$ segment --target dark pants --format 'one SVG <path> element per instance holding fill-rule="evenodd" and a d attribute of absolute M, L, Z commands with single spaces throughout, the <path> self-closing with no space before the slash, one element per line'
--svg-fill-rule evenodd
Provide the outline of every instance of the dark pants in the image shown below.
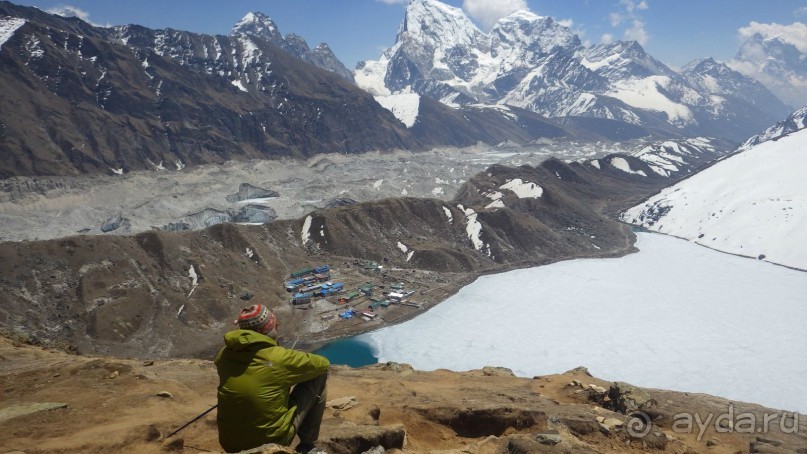
<path fill-rule="evenodd" d="M 326 373 L 311 380 L 297 384 L 294 388 L 290 396 L 290 404 L 297 407 L 295 413 L 293 423 L 297 434 L 300 440 L 300 444 L 311 445 L 317 441 L 324 412 L 326 403 L 326 386 L 328 374 Z"/>

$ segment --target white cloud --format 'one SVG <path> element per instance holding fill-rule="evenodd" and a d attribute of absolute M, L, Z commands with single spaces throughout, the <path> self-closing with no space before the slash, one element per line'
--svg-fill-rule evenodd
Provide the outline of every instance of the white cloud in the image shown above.
<path fill-rule="evenodd" d="M 638 42 L 639 44 L 644 45 L 649 41 L 649 36 L 648 32 L 644 29 L 644 23 L 640 20 L 634 20 L 631 28 L 625 30 L 624 35 L 626 40 L 633 40 Z"/>
<path fill-rule="evenodd" d="M 90 19 L 90 14 L 87 12 L 77 7 L 70 5 L 59 5 L 61 6 L 54 7 L 47 10 L 48 13 L 65 17 L 75 17 L 80 19 L 92 25 L 99 25 L 94 23 Z"/>
<path fill-rule="evenodd" d="M 573 27 L 574 23 L 573 19 L 560 19 L 562 20 L 557 20 L 556 23 L 560 25 L 571 29 Z"/>
<path fill-rule="evenodd" d="M 740 38 L 744 41 L 753 35 L 758 33 L 767 38 L 777 37 L 788 43 L 792 44 L 802 52 L 807 53 L 807 27 L 804 23 L 798 22 L 788 25 L 784 25 L 775 23 L 765 24 L 752 21 L 748 26 L 740 28 L 738 31 Z"/>
<path fill-rule="evenodd" d="M 497 20 L 515 11 L 522 10 L 529 10 L 526 0 L 463 0 L 463 9 L 470 17 L 479 22 L 484 29 L 489 29 L 495 24 Z"/>
<path fill-rule="evenodd" d="M 637 1 L 633 0 L 620 0 L 620 4 L 631 14 L 636 10 L 645 10 L 649 8 L 648 4 L 647 4 L 646 0 Z"/>
<path fill-rule="evenodd" d="M 795 10 L 794 12 L 794 16 L 797 17 L 807 17 L 807 6 L 803 7 L 801 7 Z"/>
<path fill-rule="evenodd" d="M 624 23 L 630 23 L 629 28 L 624 30 L 624 39 L 636 41 L 641 45 L 645 45 L 649 40 L 650 36 L 645 27 L 645 22 L 639 14 L 639 12 L 649 9 L 649 5 L 647 0 L 620 0 L 619 4 L 625 11 L 610 12 L 609 19 L 612 27 L 616 28 L 620 26 Z M 607 39 L 610 43 L 613 39 L 613 34 L 607 33 L 601 37 L 601 42 L 605 43 Z"/>
<path fill-rule="evenodd" d="M 613 42 L 614 38 L 612 34 L 608 33 L 601 35 L 600 42 L 603 44 L 609 44 Z"/>

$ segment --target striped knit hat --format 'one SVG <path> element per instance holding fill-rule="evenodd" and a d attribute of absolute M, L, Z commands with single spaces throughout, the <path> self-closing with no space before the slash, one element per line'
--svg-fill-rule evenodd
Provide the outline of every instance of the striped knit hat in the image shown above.
<path fill-rule="evenodd" d="M 275 316 L 269 308 L 261 304 L 257 304 L 243 309 L 234 323 L 238 325 L 240 329 L 251 330 L 264 334 L 268 333 L 277 326 L 277 322 Z"/>

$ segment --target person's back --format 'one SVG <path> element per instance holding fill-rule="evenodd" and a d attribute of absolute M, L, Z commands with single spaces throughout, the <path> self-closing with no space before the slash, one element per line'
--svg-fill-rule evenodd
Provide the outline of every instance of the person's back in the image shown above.
<path fill-rule="evenodd" d="M 329 362 L 325 357 L 280 347 L 271 335 L 276 325 L 273 315 L 264 306 L 256 305 L 244 310 L 238 320 L 240 326 L 251 328 L 232 331 L 225 335 L 225 345 L 218 354 L 215 361 L 220 380 L 218 391 L 218 415 L 219 441 L 226 452 L 235 452 L 256 447 L 268 443 L 274 443 L 289 446 L 296 433 L 300 438 L 299 450 L 309 450 L 317 439 L 325 401 L 325 387 Z"/>

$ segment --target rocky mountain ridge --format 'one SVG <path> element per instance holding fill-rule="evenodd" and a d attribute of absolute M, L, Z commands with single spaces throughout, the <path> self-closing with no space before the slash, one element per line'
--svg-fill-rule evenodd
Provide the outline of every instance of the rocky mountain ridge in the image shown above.
<path fill-rule="evenodd" d="M 798 131 L 807 127 L 807 106 L 796 111 L 783 120 L 778 122 L 767 129 L 763 132 L 748 139 L 741 145 L 740 149 L 747 149 L 751 147 L 767 141 L 776 140 L 791 133 Z"/>
<path fill-rule="evenodd" d="M 543 137 L 571 137 L 574 131 L 529 111 L 514 113 L 499 110 L 474 108 L 458 111 L 425 99 L 420 101 L 419 122 L 410 129 L 345 77 L 326 45 L 310 50 L 304 41 L 293 35 L 281 36 L 270 19 L 258 14 L 247 15 L 230 36 L 210 36 L 174 30 L 152 30 L 135 25 L 107 29 L 94 27 L 76 18 L 65 18 L 3 1 L 0 8 L 3 23 L 14 24 L 0 49 L 0 100 L 7 108 L 0 111 L 0 179 L 18 175 L 70 175 L 86 173 L 120 173 L 136 169 L 160 169 L 239 160 L 310 156 L 324 152 L 354 153 L 399 149 L 422 150 L 438 146 L 468 146 L 481 142 L 494 144 L 508 140 L 526 142 Z"/>
<path fill-rule="evenodd" d="M 305 39 L 298 35 L 290 33 L 283 37 L 274 21 L 263 13 L 255 12 L 250 12 L 232 28 L 231 35 L 249 35 L 272 42 L 292 55 L 313 65 L 332 72 L 349 81 L 353 81 L 352 73 L 333 53 L 327 43 L 319 43 L 314 49 L 310 49 Z"/>
<path fill-rule="evenodd" d="M 345 278 L 358 282 L 381 278 L 379 285 L 399 279 L 415 282 L 423 299 L 414 309 L 403 305 L 384 318 L 391 321 L 408 318 L 446 298 L 478 274 L 542 264 L 573 257 L 599 257 L 619 255 L 632 251 L 633 236 L 626 226 L 613 220 L 618 212 L 676 180 L 657 174 L 648 163 L 628 155 L 610 155 L 599 161 L 599 165 L 548 160 L 539 165 L 515 168 L 495 166 L 466 182 L 451 202 L 432 199 L 394 198 L 317 210 L 300 219 L 280 220 L 257 226 L 222 224 L 191 232 L 146 232 L 131 236 L 80 236 L 44 241 L 0 243 L 0 255 L 7 258 L 0 283 L 0 309 L 6 329 L 26 331 L 40 339 L 63 340 L 84 351 L 127 355 L 178 356 L 206 354 L 229 323 L 230 313 L 255 295 L 287 317 L 288 334 L 317 342 L 373 328 L 374 324 L 338 324 L 338 319 L 322 320 L 318 314 L 335 308 L 327 305 L 310 312 L 292 308 L 282 284 L 289 272 L 313 262 L 331 263 Z M 370 260 L 385 264 L 390 276 L 366 275 L 359 263 Z"/>
<path fill-rule="evenodd" d="M 479 30 L 461 10 L 434 0 L 416 0 L 409 4 L 394 46 L 386 50 L 378 60 L 360 63 L 355 72 L 356 83 L 377 96 L 413 92 L 456 106 L 480 103 L 516 106 L 551 118 L 577 116 L 603 118 L 646 127 L 660 134 L 704 135 L 744 140 L 749 131 L 760 130 L 785 114 L 788 108 L 758 82 L 713 61 L 706 65 L 693 65 L 680 75 L 653 58 L 637 42 L 621 42 L 584 48 L 575 33 L 551 19 L 520 10 L 498 21 L 488 35 Z"/>

